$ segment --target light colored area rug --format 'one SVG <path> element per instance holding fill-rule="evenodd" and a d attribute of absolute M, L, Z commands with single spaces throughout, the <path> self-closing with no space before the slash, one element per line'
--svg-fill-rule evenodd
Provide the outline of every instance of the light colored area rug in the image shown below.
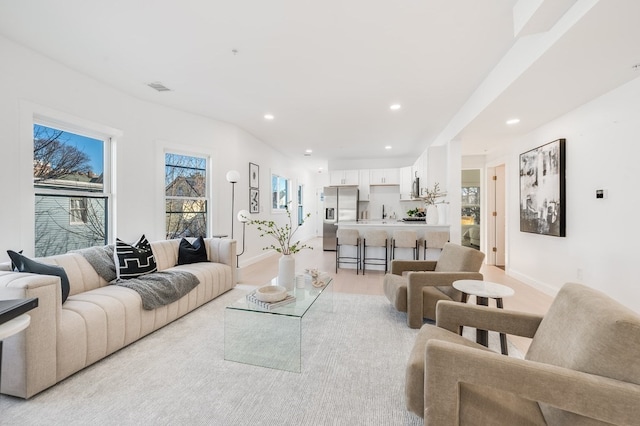
<path fill-rule="evenodd" d="M 108 357 L 27 401 L 2 395 L 0 399 L 0 425 L 19 425 L 61 424 L 68 425 L 143 425 L 420 425 L 423 420 L 405 410 L 404 379 L 406 361 L 418 331 L 406 327 L 406 315 L 395 311 L 384 297 L 334 293 L 334 313 L 310 310 L 303 322 L 302 373 L 295 373 L 224 361 L 224 308 L 245 294 L 248 289 L 239 286 L 179 320 Z"/>

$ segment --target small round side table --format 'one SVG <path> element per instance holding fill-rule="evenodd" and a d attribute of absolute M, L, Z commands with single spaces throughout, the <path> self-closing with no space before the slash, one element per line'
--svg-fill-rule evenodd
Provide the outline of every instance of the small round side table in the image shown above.
<path fill-rule="evenodd" d="M 503 298 L 513 296 L 515 292 L 512 288 L 500 284 L 479 280 L 459 280 L 453 282 L 453 287 L 463 293 L 462 303 L 466 303 L 469 295 L 476 296 L 476 301 L 477 305 L 488 306 L 488 298 L 495 299 L 497 308 L 503 309 Z M 476 329 L 476 342 L 488 347 L 488 334 L 487 330 Z M 506 334 L 500 333 L 501 353 L 508 356 L 508 354 Z"/>

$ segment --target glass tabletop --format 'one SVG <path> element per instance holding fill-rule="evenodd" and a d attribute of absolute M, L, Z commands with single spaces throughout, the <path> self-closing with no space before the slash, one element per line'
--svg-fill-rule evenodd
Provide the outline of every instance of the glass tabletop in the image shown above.
<path fill-rule="evenodd" d="M 319 297 L 326 291 L 331 291 L 332 283 L 332 278 L 328 277 L 326 282 L 323 287 L 313 287 L 310 282 L 306 282 L 304 288 L 298 288 L 288 291 L 288 294 L 295 297 L 295 301 L 282 306 L 271 308 L 265 308 L 250 302 L 245 297 L 226 307 L 229 309 L 267 313 L 275 315 L 282 315 L 296 317 L 302 317 Z M 275 278 L 267 285 L 277 285 L 277 278 Z"/>

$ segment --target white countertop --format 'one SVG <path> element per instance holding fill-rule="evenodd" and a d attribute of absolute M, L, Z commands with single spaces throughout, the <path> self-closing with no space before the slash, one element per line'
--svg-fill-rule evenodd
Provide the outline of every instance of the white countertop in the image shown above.
<path fill-rule="evenodd" d="M 406 226 L 429 227 L 444 227 L 448 228 L 450 225 L 429 225 L 422 221 L 404 221 L 396 219 L 387 219 L 383 220 L 379 219 L 377 220 L 369 220 L 347 221 L 338 222 L 336 225 L 339 227 L 342 226 L 346 226 L 353 227 L 351 226 L 374 227 L 391 227 Z"/>

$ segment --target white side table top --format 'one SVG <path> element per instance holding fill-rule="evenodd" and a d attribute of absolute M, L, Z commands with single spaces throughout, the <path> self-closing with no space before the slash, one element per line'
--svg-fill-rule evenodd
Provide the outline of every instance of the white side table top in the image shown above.
<path fill-rule="evenodd" d="M 11 320 L 0 325 L 0 341 L 17 333 L 25 329 L 29 326 L 30 322 L 30 316 L 27 314 L 23 314 Z"/>
<path fill-rule="evenodd" d="M 488 298 L 503 298 L 513 296 L 515 292 L 512 288 L 500 284 L 479 280 L 459 280 L 453 282 L 453 287 L 458 290 L 469 295 Z"/>

